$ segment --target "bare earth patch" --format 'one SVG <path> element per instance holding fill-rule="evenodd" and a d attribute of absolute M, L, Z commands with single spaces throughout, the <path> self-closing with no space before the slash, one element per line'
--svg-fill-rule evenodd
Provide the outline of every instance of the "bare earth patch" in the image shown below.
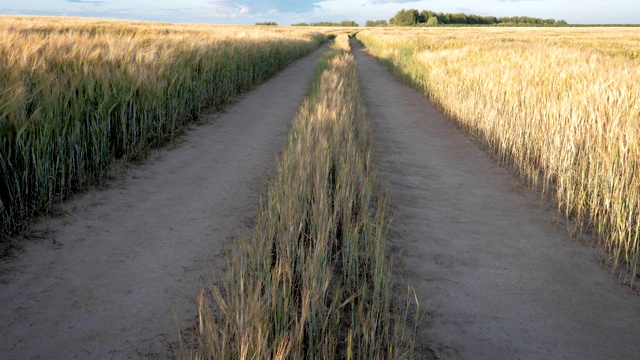
<path fill-rule="evenodd" d="M 403 280 L 413 284 L 426 304 L 428 313 L 421 325 L 417 343 L 423 358 L 438 357 L 445 359 L 631 359 L 640 357 L 637 338 L 640 333 L 640 299 L 628 288 L 611 279 L 609 270 L 600 268 L 593 249 L 572 241 L 563 226 L 557 226 L 555 210 L 534 192 L 522 187 L 515 178 L 493 161 L 433 108 L 423 96 L 396 81 L 386 68 L 357 45 L 353 45 L 368 113 L 374 129 L 381 176 L 386 177 L 392 192 L 396 220 L 388 237 L 390 244 L 404 252 Z"/>
<path fill-rule="evenodd" d="M 159 151 L 143 165 L 130 167 L 126 174 L 103 191 L 88 193 L 64 205 L 65 215 L 41 224 L 40 228 L 49 228 L 45 238 L 23 242 L 24 251 L 7 265 L 8 270 L 0 278 L 0 359 L 170 358 L 178 335 L 172 313 L 182 326 L 188 326 L 197 312 L 196 295 L 199 289 L 210 284 L 214 276 L 221 279 L 226 262 L 223 252 L 233 237 L 249 233 L 257 210 L 259 193 L 264 187 L 277 155 L 284 147 L 289 124 L 310 82 L 316 62 L 322 53 L 322 49 L 288 67 L 276 77 L 241 97 L 238 102 L 216 118 L 206 117 L 203 124 L 188 132 L 174 148 Z"/>

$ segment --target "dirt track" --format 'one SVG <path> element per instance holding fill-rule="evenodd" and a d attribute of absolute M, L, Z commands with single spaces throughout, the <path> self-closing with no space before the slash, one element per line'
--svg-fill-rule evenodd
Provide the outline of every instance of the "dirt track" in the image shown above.
<path fill-rule="evenodd" d="M 563 225 L 557 226 L 555 211 L 536 194 L 523 187 L 504 169 L 498 166 L 447 121 L 418 93 L 396 81 L 385 67 L 372 58 L 353 42 L 369 119 L 373 125 L 381 175 L 386 178 L 392 191 L 396 219 L 389 235 L 390 243 L 404 253 L 404 274 L 426 301 L 428 313 L 419 335 L 419 344 L 424 358 L 432 351 L 446 359 L 640 359 L 640 299 L 610 277 L 609 270 L 600 268 L 592 249 L 571 241 Z"/>
<path fill-rule="evenodd" d="M 276 77 L 245 95 L 232 107 L 215 119 L 204 119 L 205 124 L 188 133 L 174 149 L 160 151 L 144 165 L 131 168 L 128 173 L 105 190 L 87 194 L 65 206 L 74 210 L 67 216 L 50 221 L 51 236 L 47 239 L 25 242 L 25 251 L 9 264 L 7 273 L 0 277 L 0 359 L 53 359 L 164 358 L 171 355 L 169 345 L 177 341 L 177 330 L 171 315 L 174 311 L 181 324 L 189 324 L 196 313 L 196 293 L 202 287 L 210 284 L 212 276 L 222 277 L 225 261 L 221 253 L 233 237 L 248 231 L 257 210 L 259 192 L 265 187 L 268 174 L 274 167 L 276 155 L 284 148 L 289 124 L 310 82 L 316 62 L 322 49 L 293 64 Z"/>

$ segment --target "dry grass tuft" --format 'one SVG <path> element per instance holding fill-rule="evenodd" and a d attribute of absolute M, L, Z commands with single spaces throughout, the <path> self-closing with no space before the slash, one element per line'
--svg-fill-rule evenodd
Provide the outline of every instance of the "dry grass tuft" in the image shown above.
<path fill-rule="evenodd" d="M 251 238 L 236 243 L 230 258 L 228 276 L 223 286 L 201 295 L 197 350 L 186 357 L 213 359 L 395 359 L 410 356 L 410 336 L 405 335 L 405 316 L 392 296 L 389 265 L 385 255 L 384 233 L 388 223 L 388 198 L 377 188 L 371 144 L 371 135 L 366 121 L 353 57 L 349 52 L 348 36 L 342 34 L 319 63 L 312 89 L 300 108 L 289 137 L 289 142 L 261 204 L 256 228 Z"/>

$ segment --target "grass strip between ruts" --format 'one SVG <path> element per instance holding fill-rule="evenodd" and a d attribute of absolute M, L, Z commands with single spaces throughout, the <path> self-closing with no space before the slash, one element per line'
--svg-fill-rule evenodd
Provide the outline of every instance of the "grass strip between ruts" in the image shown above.
<path fill-rule="evenodd" d="M 354 59 L 350 52 L 348 35 L 341 35 L 318 63 L 311 91 L 301 105 L 289 136 L 288 143 L 261 204 L 256 227 L 251 237 L 235 243 L 229 257 L 227 278 L 223 285 L 202 293 L 199 299 L 200 319 L 194 353 L 182 353 L 181 357 L 218 359 L 395 359 L 411 356 L 412 330 L 406 324 L 407 312 L 413 304 L 403 305 L 393 296 L 389 262 L 385 255 L 384 232 L 389 223 L 388 198 L 377 182 L 370 130 L 365 115 Z"/>

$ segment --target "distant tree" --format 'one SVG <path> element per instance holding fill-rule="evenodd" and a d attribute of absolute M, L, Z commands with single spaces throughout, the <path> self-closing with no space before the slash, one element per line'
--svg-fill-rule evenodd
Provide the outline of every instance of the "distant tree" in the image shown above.
<path fill-rule="evenodd" d="M 366 23 L 366 27 L 385 27 L 389 25 L 387 20 L 367 20 Z"/>
<path fill-rule="evenodd" d="M 449 13 L 447 13 L 442 15 L 442 20 L 439 16 L 438 18 L 439 22 L 443 23 L 444 24 L 451 24 L 451 14 Z"/>
<path fill-rule="evenodd" d="M 277 22 L 257 22 L 256 25 L 263 26 L 278 26 Z"/>
<path fill-rule="evenodd" d="M 302 22 L 303 23 L 299 23 L 293 24 L 290 26 L 311 26 L 310 24 Z"/>
<path fill-rule="evenodd" d="M 390 19 L 389 24 L 396 26 L 410 26 L 415 25 L 419 23 L 420 13 L 415 9 L 410 9 L 408 10 L 402 9 L 392 18 Z"/>
<path fill-rule="evenodd" d="M 463 13 L 457 13 L 455 14 L 451 14 L 450 23 L 453 24 L 467 24 L 467 16 Z"/>
<path fill-rule="evenodd" d="M 433 27 L 438 26 L 438 21 L 437 17 L 433 16 L 429 18 L 426 23 L 426 26 Z"/>
<path fill-rule="evenodd" d="M 345 20 L 340 22 L 340 26 L 347 27 L 359 27 L 359 24 L 357 23 L 358 22 Z"/>
<path fill-rule="evenodd" d="M 429 19 L 433 17 L 436 17 L 437 13 L 433 11 L 427 10 L 422 10 L 420 13 L 420 18 L 424 21 L 421 21 L 427 23 Z"/>

